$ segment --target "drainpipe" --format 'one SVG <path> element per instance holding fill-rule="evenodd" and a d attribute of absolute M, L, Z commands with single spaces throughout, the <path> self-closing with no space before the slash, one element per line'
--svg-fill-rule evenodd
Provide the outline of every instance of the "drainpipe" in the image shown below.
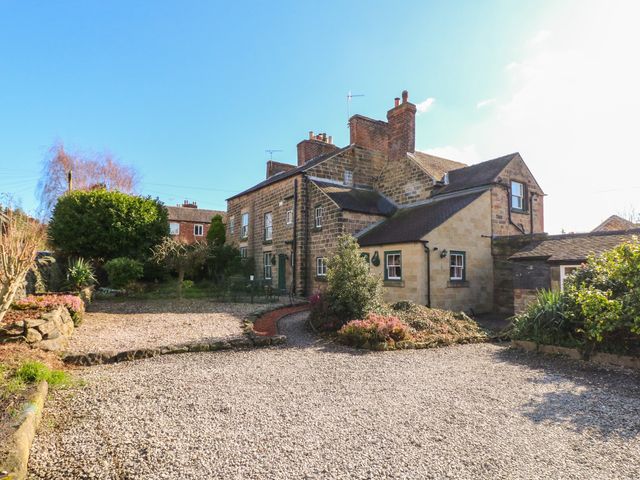
<path fill-rule="evenodd" d="M 293 228 L 292 251 L 292 284 L 291 289 L 294 297 L 296 293 L 297 265 L 297 218 L 298 196 L 298 181 L 297 177 L 294 181 L 294 188 L 293 211 Z"/>
<path fill-rule="evenodd" d="M 424 241 L 423 244 L 427 258 L 427 279 L 426 283 L 427 287 L 427 307 L 431 308 L 431 297 L 430 274 L 430 252 L 431 250 L 429 246 L 429 241 Z"/>
<path fill-rule="evenodd" d="M 511 190 L 510 186 L 502 185 L 504 184 L 498 184 L 505 188 L 507 192 L 508 215 L 509 221 L 518 231 L 519 231 L 523 234 L 526 234 L 525 228 L 518 225 L 513 222 L 512 218 L 511 195 Z"/>
<path fill-rule="evenodd" d="M 530 194 L 529 204 L 530 224 L 530 235 L 533 236 L 534 234 L 534 220 L 533 215 L 534 217 L 533 204 L 533 198 L 535 194 L 536 193 L 532 192 Z"/>
<path fill-rule="evenodd" d="M 305 222 L 304 227 L 305 229 L 304 252 L 305 273 L 303 279 L 303 295 L 308 295 L 308 287 L 310 271 L 309 246 L 309 207 L 310 209 L 309 200 L 309 180 L 307 174 L 303 172 L 305 204 Z"/>

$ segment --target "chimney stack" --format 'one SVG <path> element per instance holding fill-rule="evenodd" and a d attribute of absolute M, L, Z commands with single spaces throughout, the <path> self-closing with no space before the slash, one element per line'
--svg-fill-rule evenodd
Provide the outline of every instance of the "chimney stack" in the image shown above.
<path fill-rule="evenodd" d="M 398 98 L 395 99 L 395 106 L 387 114 L 389 141 L 389 157 L 392 159 L 397 159 L 402 157 L 408 152 L 414 153 L 415 149 L 415 124 L 416 106 L 408 101 L 408 90 L 402 91 L 402 104 L 398 103 Z"/>
<path fill-rule="evenodd" d="M 333 139 L 325 133 L 320 133 L 315 135 L 313 131 L 309 131 L 309 139 L 301 141 L 297 146 L 298 156 L 298 166 L 302 166 L 309 160 L 317 156 L 336 150 L 338 148 L 332 143 Z"/>

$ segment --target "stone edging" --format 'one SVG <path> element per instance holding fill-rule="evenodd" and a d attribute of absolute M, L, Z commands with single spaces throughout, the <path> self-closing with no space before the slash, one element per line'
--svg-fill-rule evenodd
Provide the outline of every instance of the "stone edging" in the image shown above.
<path fill-rule="evenodd" d="M 26 478 L 28 461 L 31 447 L 36 431 L 40 421 L 44 404 L 48 390 L 48 383 L 43 380 L 38 385 L 35 391 L 24 406 L 19 422 L 19 426 L 16 431 L 12 434 L 7 443 L 8 449 L 8 454 L 2 461 L 0 468 L 0 480 L 20 480 Z"/>
<path fill-rule="evenodd" d="M 536 344 L 536 342 L 520 340 L 511 340 L 511 346 L 522 350 L 547 354 L 567 356 L 572 359 L 585 361 L 591 363 L 603 366 L 615 366 L 640 370 L 640 357 L 625 356 L 599 352 L 595 353 L 588 357 L 582 354 L 578 349 L 551 345 Z"/>

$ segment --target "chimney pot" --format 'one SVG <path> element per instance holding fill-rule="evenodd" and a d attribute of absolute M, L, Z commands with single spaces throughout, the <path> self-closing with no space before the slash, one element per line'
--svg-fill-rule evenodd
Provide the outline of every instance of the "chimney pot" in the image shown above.
<path fill-rule="evenodd" d="M 395 107 L 399 106 L 400 102 L 400 98 L 399 97 L 395 97 L 394 101 L 394 105 Z"/>
<path fill-rule="evenodd" d="M 328 136 L 328 142 L 329 144 L 333 144 L 332 137 L 333 136 Z"/>
<path fill-rule="evenodd" d="M 313 131 L 309 131 L 309 138 L 311 141 L 314 137 L 314 133 Z"/>
<path fill-rule="evenodd" d="M 402 95 L 402 103 L 406 103 L 408 100 L 408 92 L 407 90 L 403 90 Z"/>

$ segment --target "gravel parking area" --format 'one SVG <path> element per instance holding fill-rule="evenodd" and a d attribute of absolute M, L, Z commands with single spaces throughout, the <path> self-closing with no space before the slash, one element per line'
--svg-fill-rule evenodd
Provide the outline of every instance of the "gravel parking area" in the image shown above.
<path fill-rule="evenodd" d="M 216 338 L 228 338 L 242 335 L 241 322 L 245 316 L 257 310 L 268 307 L 260 304 L 218 303 L 208 300 L 149 300 L 141 301 L 129 300 L 125 302 L 107 301 L 98 301 L 91 304 L 83 322 L 75 331 L 70 341 L 69 352 L 94 352 L 117 351 L 168 346 L 195 341 L 201 341 Z"/>
<path fill-rule="evenodd" d="M 76 391 L 57 391 L 46 408 L 41 430 L 35 441 L 30 462 L 31 479 L 97 478 L 102 479 L 225 479 L 428 478 L 501 479 L 513 478 L 640 479 L 640 376 L 628 372 L 598 369 L 567 360 L 538 356 L 492 344 L 465 345 L 431 350 L 384 352 L 357 351 L 315 339 L 301 328 L 305 313 L 285 318 L 281 325 L 290 338 L 289 346 L 256 350 L 174 355 L 79 370 L 88 385 Z"/>

